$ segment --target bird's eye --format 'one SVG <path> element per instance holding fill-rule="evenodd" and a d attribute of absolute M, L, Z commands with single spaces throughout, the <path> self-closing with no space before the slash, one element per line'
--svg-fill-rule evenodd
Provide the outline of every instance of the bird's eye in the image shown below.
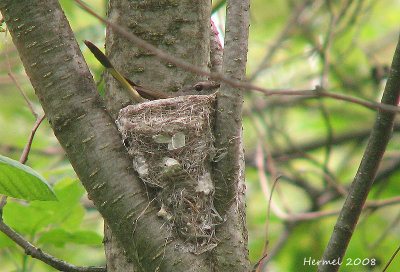
<path fill-rule="evenodd" d="M 203 90 L 203 85 L 201 84 L 197 84 L 194 86 L 195 90 L 199 92 Z"/>
<path fill-rule="evenodd" d="M 125 139 L 124 138 L 123 143 L 125 147 L 126 148 L 130 148 L 130 143 L 129 139 Z"/>

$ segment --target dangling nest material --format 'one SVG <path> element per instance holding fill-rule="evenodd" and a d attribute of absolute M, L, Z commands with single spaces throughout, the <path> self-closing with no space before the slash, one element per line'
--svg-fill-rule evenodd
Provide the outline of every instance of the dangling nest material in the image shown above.
<path fill-rule="evenodd" d="M 179 236 L 190 242 L 186 250 L 199 254 L 212 249 L 217 245 L 214 238 L 215 226 L 222 221 L 213 205 L 214 185 L 210 175 L 211 164 L 215 151 L 213 144 L 212 123 L 215 95 L 191 95 L 142 103 L 128 106 L 121 110 L 116 122 L 119 129 L 122 134 L 124 143 L 133 160 L 133 165 L 139 176 L 154 192 L 160 207 L 158 214 Z"/>

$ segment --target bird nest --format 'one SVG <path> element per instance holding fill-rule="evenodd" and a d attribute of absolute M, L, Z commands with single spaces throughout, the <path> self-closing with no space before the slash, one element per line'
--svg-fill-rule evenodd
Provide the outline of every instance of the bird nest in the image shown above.
<path fill-rule="evenodd" d="M 158 216 L 170 226 L 174 233 L 188 241 L 186 250 L 199 254 L 212 249 L 217 245 L 214 238 L 215 226 L 222 221 L 213 205 L 214 184 L 211 178 L 211 162 L 215 153 L 212 130 L 215 95 L 193 95 L 152 101 L 128 106 L 121 110 L 116 123 L 122 135 L 124 144 L 133 160 L 133 166 L 141 179 L 151 190 L 154 194 L 159 206 Z"/>

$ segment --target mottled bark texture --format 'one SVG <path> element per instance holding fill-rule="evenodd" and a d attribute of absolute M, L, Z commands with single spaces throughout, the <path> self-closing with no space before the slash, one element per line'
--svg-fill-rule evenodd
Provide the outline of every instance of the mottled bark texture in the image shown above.
<path fill-rule="evenodd" d="M 209 32 L 210 1 L 206 0 L 193 2 L 189 0 L 181 1 L 135 1 L 118 0 L 109 2 L 108 13 L 109 20 L 116 25 L 126 28 L 138 36 L 172 55 L 182 58 L 196 66 L 206 69 L 209 57 Z M 203 78 L 159 59 L 112 30 L 113 29 L 107 26 L 106 52 L 113 65 L 132 81 L 150 89 L 168 93 L 172 93 Z M 119 109 L 133 102 L 129 94 L 123 90 L 117 81 L 107 74 L 105 78 L 105 99 L 107 107 L 112 116 L 116 119 Z M 132 271 L 136 270 L 135 263 L 130 262 L 124 255 L 113 254 L 113 252 L 122 252 L 120 245 L 116 239 L 111 236 L 111 231 L 106 231 L 105 237 L 109 244 L 106 249 L 107 263 L 119 269 L 114 271 L 126 271 L 127 267 Z"/>
<path fill-rule="evenodd" d="M 223 83 L 218 98 L 216 132 L 216 144 L 220 152 L 213 170 L 216 184 L 216 201 L 219 211 L 227 220 L 217 228 L 218 245 L 211 254 L 194 255 L 180 250 L 185 242 L 177 238 L 167 239 L 169 234 L 156 214 L 158 210 L 150 201 L 143 184 L 132 171 L 132 163 L 123 146 L 114 122 L 119 109 L 132 102 L 127 94 L 108 76 L 106 83 L 106 108 L 98 94 L 92 77 L 87 67 L 68 23 L 57 1 L 23 0 L 19 1 L 3 0 L 0 4 L 0 8 L 28 74 L 56 136 L 65 150 L 75 170 L 96 206 L 108 224 L 113 236 L 107 236 L 105 240 L 106 247 L 111 243 L 109 258 L 113 258 L 117 255 L 124 255 L 123 259 L 116 260 L 109 265 L 110 271 L 178 271 L 249 271 L 244 205 L 244 173 L 241 119 L 242 92 Z M 136 34 L 171 54 L 184 59 L 203 69 L 208 68 L 210 35 L 210 1 L 128 1 L 110 1 L 109 18 L 117 25 L 126 27 Z M 160 60 L 107 29 L 107 53 L 114 65 L 132 80 L 148 88 L 171 93 L 205 78 Z M 227 14 L 225 50 L 222 71 L 235 79 L 243 79 L 245 73 L 249 19 L 249 1 L 227 0 Z M 120 245 L 113 249 L 116 239 Z M 118 263 L 119 268 L 111 266 Z"/>
<path fill-rule="evenodd" d="M 112 119 L 105 109 L 96 89 L 95 84 L 81 53 L 65 16 L 57 0 L 38 1 L 28 0 L 15 1 L 11 0 L 2 0 L 0 4 L 0 9 L 20 55 L 25 68 L 57 138 L 67 154 L 68 158 L 97 208 L 111 228 L 113 233 L 123 245 L 127 255 L 143 271 L 209 271 L 209 266 L 204 257 L 180 252 L 177 248 L 180 248 L 183 242 L 178 240 L 166 241 L 167 234 L 163 228 L 154 208 L 148 206 L 148 199 L 141 183 L 131 171 L 131 162 L 121 142 L 120 136 Z"/>
<path fill-rule="evenodd" d="M 250 265 L 248 257 L 247 231 L 245 221 L 245 195 L 244 158 L 242 128 L 242 116 L 243 90 L 235 88 L 222 82 L 217 98 L 217 108 L 215 130 L 216 141 L 215 145 L 218 151 L 218 159 L 213 170 L 214 180 L 216 185 L 215 204 L 217 209 L 227 220 L 228 224 L 222 224 L 217 230 L 217 236 L 220 241 L 219 245 L 214 251 L 213 260 L 217 271 L 250 271 Z M 240 81 L 245 78 L 247 58 L 250 2 L 249 0 L 227 0 L 227 7 L 224 54 L 223 55 L 222 72 L 227 76 Z"/>
<path fill-rule="evenodd" d="M 162 1 L 137 1 L 115 0 L 109 2 L 108 16 L 110 21 L 115 24 L 126 28 L 139 37 L 147 41 L 155 46 L 196 66 L 206 69 L 209 61 L 209 46 L 211 1 L 207 0 L 196 1 L 184 0 L 178 1 L 174 0 Z M 130 41 L 115 32 L 107 26 L 106 49 L 108 56 L 117 69 L 121 71 L 134 82 L 150 89 L 169 93 L 173 93 L 184 87 L 192 84 L 205 78 L 161 60 L 144 49 L 138 47 Z M 114 117 L 122 106 L 131 104 L 131 100 L 126 92 L 121 91 L 118 83 L 113 78 L 106 76 L 106 95 L 107 107 Z"/>

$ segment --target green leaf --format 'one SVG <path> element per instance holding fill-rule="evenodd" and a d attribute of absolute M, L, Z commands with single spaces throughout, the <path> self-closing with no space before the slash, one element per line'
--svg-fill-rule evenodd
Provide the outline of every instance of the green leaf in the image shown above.
<path fill-rule="evenodd" d="M 55 202 L 43 201 L 33 201 L 29 203 L 21 203 L 21 201 L 10 201 L 5 205 L 3 215 L 5 222 L 11 227 L 23 235 L 27 234 L 32 236 L 41 232 L 45 227 L 47 232 L 49 228 L 64 228 L 70 231 L 78 230 L 84 216 L 85 211 L 82 205 L 79 201 L 85 191 L 76 179 L 64 178 L 53 187 L 58 197 L 59 201 Z"/>
<path fill-rule="evenodd" d="M 45 244 L 50 244 L 54 245 L 58 247 L 63 247 L 66 243 L 79 244 L 95 246 L 100 246 L 102 243 L 102 236 L 92 231 L 83 231 L 69 232 L 63 229 L 53 229 L 43 234 L 38 241 L 38 243 Z"/>
<path fill-rule="evenodd" d="M 49 224 L 55 224 L 58 226 L 62 225 L 70 230 L 78 229 L 81 223 L 85 213 L 85 211 L 80 202 L 81 197 L 84 193 L 84 189 L 76 179 L 68 178 L 64 178 L 56 183 L 53 189 L 56 193 L 58 197 L 59 201 L 57 202 L 43 202 L 35 201 L 30 203 L 32 208 L 43 212 L 49 214 L 49 217 L 44 220 Z"/>
<path fill-rule="evenodd" d="M 43 177 L 42 177 L 31 168 L 7 157 L 0 155 L 0 194 L 7 195 L 16 198 L 28 200 L 57 201 L 56 195 Z"/>
<path fill-rule="evenodd" d="M 87 230 L 82 230 L 84 231 L 79 231 L 72 233 L 72 238 L 70 241 L 71 243 L 88 245 L 95 246 L 101 246 L 102 244 L 103 237 L 97 233 L 96 232 Z"/>
<path fill-rule="evenodd" d="M 54 214 L 51 211 L 41 210 L 30 206 L 29 203 L 20 203 L 13 201 L 8 201 L 7 205 L 5 205 L 3 213 L 4 221 L 12 228 L 22 235 L 28 234 L 33 235 L 37 232 L 44 227 L 48 225 Z"/>

